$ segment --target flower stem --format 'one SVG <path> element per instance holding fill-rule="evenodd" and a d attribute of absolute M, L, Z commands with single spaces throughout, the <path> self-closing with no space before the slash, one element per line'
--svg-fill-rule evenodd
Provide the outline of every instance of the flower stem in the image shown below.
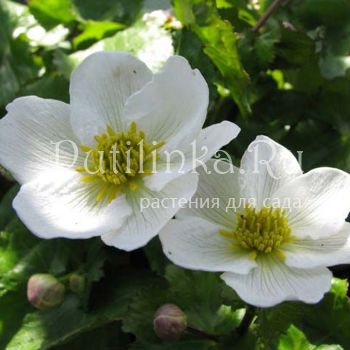
<path fill-rule="evenodd" d="M 276 9 L 281 5 L 284 0 L 275 0 L 270 6 L 264 14 L 258 21 L 252 30 L 253 32 L 257 32 L 267 21 Z"/>
<path fill-rule="evenodd" d="M 240 337 L 246 334 L 248 330 L 254 319 L 256 312 L 256 307 L 249 305 L 247 305 L 246 311 L 244 316 L 240 324 L 236 329 L 236 332 Z"/>
<path fill-rule="evenodd" d="M 186 330 L 190 333 L 201 338 L 207 339 L 211 340 L 216 341 L 218 340 L 216 336 L 208 334 L 208 333 L 202 331 L 197 329 L 190 326 L 188 326 Z"/>

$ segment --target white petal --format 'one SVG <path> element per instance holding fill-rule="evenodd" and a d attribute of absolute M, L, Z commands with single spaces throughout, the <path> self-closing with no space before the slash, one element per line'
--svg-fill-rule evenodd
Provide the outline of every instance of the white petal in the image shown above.
<path fill-rule="evenodd" d="M 271 307 L 284 301 L 302 301 L 308 303 L 316 303 L 320 301 L 326 292 L 330 290 L 332 276 L 331 272 L 326 268 L 300 269 L 290 267 L 286 265 L 278 259 L 269 259 L 265 258 L 258 262 L 259 267 L 252 269 L 247 275 L 232 273 L 224 273 L 221 277 L 228 285 L 234 289 L 243 300 L 249 304 L 261 307 Z"/>
<path fill-rule="evenodd" d="M 126 126 L 127 121 L 125 120 L 123 111 L 125 103 L 128 97 L 143 87 L 146 83 L 152 79 L 152 74 L 145 64 L 136 58 L 124 52 L 98 52 L 90 56 L 78 66 L 71 76 L 70 94 L 71 98 L 72 118 L 72 124 L 73 128 L 84 144 L 93 144 L 93 140 L 94 136 L 106 131 L 106 126 L 109 125 L 116 130 L 123 130 Z"/>
<path fill-rule="evenodd" d="M 343 228 L 339 233 L 323 238 L 317 239 L 304 238 L 306 239 L 298 239 L 285 248 L 286 262 L 289 266 L 303 268 L 310 268 L 324 266 L 330 266 L 342 264 L 350 264 L 350 224 L 346 222 Z"/>
<path fill-rule="evenodd" d="M 274 193 L 282 186 L 286 184 L 303 173 L 296 159 L 289 150 L 265 136 L 258 136 L 248 147 L 241 160 L 241 167 L 242 171 L 240 183 L 242 196 L 248 200 L 252 198 L 256 199 L 258 208 L 262 207 L 264 199 L 272 198 Z"/>
<path fill-rule="evenodd" d="M 190 171 L 205 163 L 220 150 L 221 147 L 227 144 L 238 135 L 240 129 L 236 124 L 226 121 L 220 122 L 222 123 L 212 125 L 202 130 L 201 131 L 197 139 L 192 142 L 185 147 L 182 146 L 174 150 L 165 150 L 168 152 L 169 156 L 162 152 L 160 152 L 162 158 L 157 163 L 157 172 L 151 176 L 147 177 L 145 180 L 146 185 L 153 190 L 159 191 L 169 182 L 177 177 Z"/>
<path fill-rule="evenodd" d="M 180 218 L 190 216 L 198 216 L 218 225 L 231 229 L 235 229 L 236 217 L 237 213 L 235 208 L 229 208 L 230 201 L 235 203 L 238 207 L 240 194 L 239 191 L 239 169 L 226 161 L 210 159 L 203 167 L 198 168 L 199 178 L 198 188 L 191 201 L 191 206 L 180 210 L 176 216 Z M 200 203 L 209 203 L 201 207 Z"/>
<path fill-rule="evenodd" d="M 255 261 L 249 259 L 245 252 L 233 247 L 228 239 L 219 234 L 220 226 L 211 223 L 203 219 L 194 217 L 189 217 L 182 220 L 171 220 L 163 229 L 160 234 L 160 238 L 164 252 L 169 259 L 176 264 L 185 268 L 208 271 L 228 271 L 245 274 L 256 265 Z"/>
<path fill-rule="evenodd" d="M 39 98 L 32 96 L 18 98 L 7 106 L 8 114 L 0 120 L 0 163 L 12 173 L 16 180 L 22 183 L 28 182 L 36 178 L 42 172 L 46 170 L 61 166 L 65 167 L 76 166 L 81 162 L 81 156 L 78 148 L 79 143 L 71 128 L 69 117 L 70 114 L 69 105 L 58 101 Z M 67 140 L 69 141 L 62 142 L 58 152 L 59 157 L 56 161 L 56 142 Z M 76 156 L 77 162 L 74 162 Z"/>
<path fill-rule="evenodd" d="M 35 234 L 40 237 L 45 238 L 65 237 L 74 239 L 77 238 L 87 238 L 100 235 L 121 226 L 127 215 L 131 214 L 131 209 L 123 196 L 119 197 L 110 204 L 106 206 L 96 206 L 96 189 L 81 182 L 81 175 L 73 170 L 61 169 L 45 173 L 35 181 L 23 185 L 15 199 L 13 205 L 18 215 L 26 226 Z"/>
<path fill-rule="evenodd" d="M 133 210 L 133 214 L 129 217 L 123 226 L 117 230 L 102 236 L 102 240 L 108 245 L 121 249 L 129 251 L 139 248 L 143 246 L 156 235 L 175 214 L 179 210 L 181 203 L 178 199 L 189 200 L 195 192 L 198 182 L 198 174 L 188 174 L 178 178 L 170 183 L 160 192 L 154 192 L 144 187 L 135 192 L 131 192 L 127 194 L 127 200 Z M 160 204 L 155 207 L 147 204 Z M 142 211 L 142 204 L 144 207 Z"/>
<path fill-rule="evenodd" d="M 186 144 L 193 140 L 198 134 L 205 120 L 209 98 L 209 92 L 207 84 L 201 74 L 198 70 L 192 70 L 187 60 L 182 57 L 176 56 L 172 56 L 167 61 L 162 71 L 154 75 L 153 80 L 137 93 L 130 97 L 126 103 L 125 114 L 132 120 L 136 119 L 139 127 L 145 131 L 149 141 L 167 141 L 167 147 L 171 148 L 172 144 L 181 142 Z"/>
<path fill-rule="evenodd" d="M 292 234 L 299 238 L 308 236 L 313 238 L 326 237 L 339 231 L 343 226 L 345 220 L 350 210 L 350 175 L 340 170 L 331 168 L 317 168 L 297 178 L 282 188 L 275 194 L 281 203 L 290 201 L 291 205 L 287 213 L 289 225 L 292 227 Z"/>

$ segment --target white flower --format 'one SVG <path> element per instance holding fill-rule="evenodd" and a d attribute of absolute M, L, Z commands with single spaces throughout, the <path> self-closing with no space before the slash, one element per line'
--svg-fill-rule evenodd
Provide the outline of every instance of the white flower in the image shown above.
<path fill-rule="evenodd" d="M 176 56 L 170 58 L 161 72 L 154 74 L 137 58 L 122 52 L 101 52 L 90 56 L 72 73 L 70 89 L 70 104 L 31 96 L 19 98 L 7 106 L 8 113 L 0 122 L 0 163 L 9 170 L 22 186 L 13 203 L 14 208 L 27 227 L 38 236 L 45 238 L 63 237 L 72 238 L 87 238 L 101 235 L 104 243 L 126 250 L 132 250 L 144 245 L 172 218 L 179 208 L 179 203 L 158 208 L 148 207 L 141 212 L 140 199 L 190 198 L 196 190 L 199 175 L 191 171 L 195 166 L 190 158 L 185 162 L 182 174 L 177 171 L 180 159 L 173 156 L 170 168 L 175 171 L 167 173 L 162 151 L 178 149 L 188 155 L 192 147 L 191 143 L 196 139 L 198 150 L 205 146 L 209 150 L 204 160 L 208 159 L 221 147 L 237 135 L 239 129 L 234 123 L 224 122 L 201 130 L 206 116 L 208 101 L 208 87 L 200 72 L 192 69 L 184 58 Z M 77 159 L 73 168 L 74 154 L 71 142 L 61 143 L 59 163 L 56 158 L 56 143 L 68 139 L 79 146 Z M 112 171 L 109 152 L 116 146 L 118 171 Z M 157 168 L 158 172 L 153 174 L 149 167 L 149 157 L 151 153 L 158 157 Z M 96 175 L 89 175 L 83 165 L 87 158 L 90 171 L 95 171 Z M 141 163 L 139 141 L 143 143 L 144 163 Z M 102 160 L 103 172 L 98 168 L 100 151 L 104 151 Z M 130 151 L 130 168 L 126 155 Z"/>
<path fill-rule="evenodd" d="M 160 236 L 165 254 L 174 263 L 189 269 L 224 272 L 221 277 L 231 287 L 249 304 L 264 307 L 272 306 L 286 300 L 299 300 L 309 303 L 317 303 L 330 288 L 332 275 L 327 266 L 346 263 L 350 263 L 350 224 L 345 222 L 350 208 L 350 175 L 342 171 L 331 168 L 317 168 L 303 175 L 297 160 L 288 150 L 265 136 L 260 136 L 249 146 L 242 159 L 240 169 L 222 160 L 211 160 L 207 163 L 208 173 L 202 168 L 200 172 L 198 189 L 188 208 L 180 210 L 176 217 L 161 231 Z M 211 208 L 204 205 L 206 199 L 212 204 L 220 204 Z"/>

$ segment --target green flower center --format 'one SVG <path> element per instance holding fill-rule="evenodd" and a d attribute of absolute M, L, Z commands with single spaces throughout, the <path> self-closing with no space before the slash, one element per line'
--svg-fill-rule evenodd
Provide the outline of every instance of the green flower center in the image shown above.
<path fill-rule="evenodd" d="M 85 167 L 80 167 L 75 170 L 86 174 L 81 181 L 88 182 L 99 182 L 100 188 L 96 197 L 97 203 L 106 199 L 110 202 L 117 197 L 117 196 L 125 186 L 133 191 L 137 189 L 140 177 L 152 174 L 152 165 L 159 156 L 156 151 L 163 146 L 164 142 L 150 144 L 146 142 L 145 133 L 137 128 L 136 122 L 132 122 L 129 128 L 126 132 L 116 132 L 108 125 L 106 133 L 95 136 L 96 144 L 95 148 L 83 145 L 80 147 L 86 154 L 88 160 Z"/>
<path fill-rule="evenodd" d="M 263 208 L 259 211 L 251 207 L 246 207 L 244 213 L 237 213 L 237 223 L 234 231 L 221 230 L 220 233 L 223 236 L 232 240 L 231 244 L 236 248 L 239 247 L 249 251 L 249 254 L 252 259 L 256 259 L 259 254 L 269 254 L 273 253 L 282 259 L 284 259 L 284 255 L 281 249 L 282 245 L 290 242 L 294 240 L 294 238 L 291 234 L 291 228 L 289 227 L 287 218 L 285 212 L 279 208 Z"/>

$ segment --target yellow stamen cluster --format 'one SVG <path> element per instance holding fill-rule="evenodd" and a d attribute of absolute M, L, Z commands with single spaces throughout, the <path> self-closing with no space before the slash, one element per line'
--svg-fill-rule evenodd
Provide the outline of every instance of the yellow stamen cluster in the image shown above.
<path fill-rule="evenodd" d="M 109 202 L 116 198 L 119 193 L 125 184 L 132 191 L 136 190 L 138 186 L 138 180 L 141 176 L 150 175 L 152 171 L 151 165 L 158 157 L 157 150 L 163 146 L 164 142 L 149 145 L 146 141 L 144 132 L 138 130 L 135 122 L 132 122 L 129 128 L 126 132 L 116 132 L 108 125 L 107 132 L 95 137 L 96 145 L 95 149 L 84 145 L 80 148 L 87 153 L 88 160 L 88 169 L 81 167 L 77 168 L 78 172 L 87 173 L 81 180 L 87 182 L 102 180 L 102 184 L 96 199 L 98 202 L 107 198 Z"/>
<path fill-rule="evenodd" d="M 276 254 L 279 258 L 284 259 L 284 255 L 281 248 L 283 244 L 293 241 L 293 237 L 288 222 L 285 212 L 279 208 L 263 208 L 258 211 L 255 208 L 247 207 L 244 213 L 237 213 L 237 225 L 234 231 L 221 230 L 220 234 L 227 238 L 232 239 L 232 243 L 235 247 L 239 247 L 249 251 L 249 254 L 252 259 L 256 259 L 259 254 L 267 254 L 272 253 Z"/>

